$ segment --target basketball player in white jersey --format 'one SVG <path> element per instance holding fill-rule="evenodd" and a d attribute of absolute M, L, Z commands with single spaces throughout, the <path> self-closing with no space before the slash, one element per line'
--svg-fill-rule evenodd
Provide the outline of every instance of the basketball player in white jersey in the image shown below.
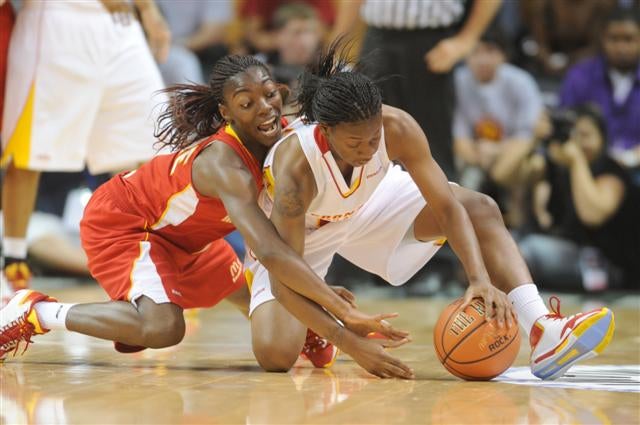
<path fill-rule="evenodd" d="M 541 379 L 556 379 L 577 362 L 597 355 L 608 345 L 614 330 L 613 314 L 607 307 L 567 317 L 561 317 L 558 304 L 551 314 L 541 298 L 515 243 L 506 229 L 497 206 L 489 197 L 448 183 L 443 172 L 431 156 L 427 139 L 416 121 L 404 111 L 382 105 L 380 92 L 372 81 L 355 71 L 346 71 L 346 61 L 337 54 L 337 43 L 301 76 L 301 89 L 298 98 L 303 122 L 292 124 L 292 131 L 274 146 L 265 160 L 264 175 L 268 190 L 263 192 L 262 206 L 286 242 L 301 254 L 319 276 L 324 277 L 336 252 L 358 266 L 380 276 L 393 285 L 401 285 L 426 264 L 446 238 L 461 261 L 469 281 L 465 304 L 475 297 L 482 297 L 487 307 L 487 317 L 498 322 L 498 326 L 512 326 L 514 314 L 531 342 L 531 371 Z M 250 310 L 256 358 L 271 359 L 272 370 L 289 370 L 299 353 L 307 325 L 318 332 L 330 315 L 279 282 L 248 254 L 248 265 L 252 296 Z M 323 335 L 334 342 L 341 335 Z M 406 172 L 391 161 L 397 161 L 404 165 Z"/>
<path fill-rule="evenodd" d="M 153 0 L 106 0 L 60 1 L 24 0 L 19 11 L 10 41 L 4 111 L 2 123 L 2 167 L 6 169 L 2 190 L 5 233 L 2 242 L 2 250 L 5 261 L 1 276 L 0 305 L 17 290 L 28 286 L 30 271 L 25 261 L 27 252 L 26 231 L 34 206 L 40 171 L 82 171 L 86 165 L 91 173 L 118 172 L 149 160 L 154 154 L 154 115 L 160 108 L 153 108 L 165 99 L 164 95 L 152 96 L 164 86 L 152 54 L 161 62 L 167 57 L 170 39 L 170 33 Z M 139 10 L 140 22 L 135 18 L 133 5 Z"/>

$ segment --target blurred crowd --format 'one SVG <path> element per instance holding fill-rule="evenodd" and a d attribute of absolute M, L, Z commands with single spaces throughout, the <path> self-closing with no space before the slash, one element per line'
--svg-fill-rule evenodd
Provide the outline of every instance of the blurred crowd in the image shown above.
<path fill-rule="evenodd" d="M 386 103 L 403 108 L 412 114 L 427 134 L 434 157 L 451 180 L 493 196 L 502 209 L 505 221 L 515 235 L 537 283 L 542 289 L 600 291 L 619 288 L 638 291 L 640 281 L 640 1 L 630 0 L 337 0 L 280 1 L 276 0 L 156 0 L 157 8 L 171 36 L 166 55 L 156 55 L 164 84 L 205 83 L 216 60 L 228 53 L 253 54 L 269 65 L 278 81 L 295 90 L 297 75 L 322 47 L 346 33 L 354 57 L 362 59 L 368 73 L 380 83 Z M 36 214 L 31 218 L 29 236 L 30 254 L 44 273 L 87 274 L 77 236 L 77 224 L 89 192 L 107 177 L 84 173 L 43 173 Z M 21 2 L 7 2 L 1 7 L 0 26 L 6 47 L 11 20 L 21 12 Z M 445 281 L 456 278 L 456 261 L 445 253 L 437 264 L 427 265 Z M 346 286 L 355 272 L 343 263 L 336 264 L 330 276 Z M 234 245 L 242 253 L 242 241 L 235 239 Z"/>

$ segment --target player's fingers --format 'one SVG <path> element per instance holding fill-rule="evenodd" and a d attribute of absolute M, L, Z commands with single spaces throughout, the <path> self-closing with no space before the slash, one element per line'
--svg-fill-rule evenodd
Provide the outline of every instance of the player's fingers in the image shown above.
<path fill-rule="evenodd" d="M 408 338 L 402 338 L 404 339 L 396 340 L 389 340 L 391 339 L 380 340 L 380 345 L 384 347 L 385 348 L 397 348 L 410 342 L 412 341 Z"/>
<path fill-rule="evenodd" d="M 503 328 L 506 320 L 506 310 L 502 300 L 498 299 L 497 301 L 496 299 L 496 320 L 498 324 L 499 328 Z"/>
<path fill-rule="evenodd" d="M 386 373 L 392 377 L 394 378 L 407 379 L 412 379 L 412 374 L 407 372 L 407 371 L 392 364 L 388 364 L 386 368 Z"/>
<path fill-rule="evenodd" d="M 390 362 L 397 368 L 398 368 L 403 371 L 404 376 L 408 379 L 413 379 L 415 376 L 414 370 L 399 360 L 395 358 L 391 357 Z"/>
<path fill-rule="evenodd" d="M 385 319 L 389 319 L 398 317 L 399 313 L 395 312 L 397 313 L 382 313 L 378 314 L 375 316 L 375 320 L 386 326 L 391 326 L 391 324 L 390 323 L 385 321 Z"/>
<path fill-rule="evenodd" d="M 507 322 L 509 327 L 516 325 L 517 327 L 517 315 L 513 309 L 513 308 L 514 307 L 510 306 L 509 316 L 508 318 L 508 322 Z"/>
<path fill-rule="evenodd" d="M 495 311 L 494 310 L 494 304 L 493 296 L 489 293 L 483 296 L 485 307 L 486 312 L 484 313 L 486 314 L 485 318 L 488 322 L 494 318 Z"/>

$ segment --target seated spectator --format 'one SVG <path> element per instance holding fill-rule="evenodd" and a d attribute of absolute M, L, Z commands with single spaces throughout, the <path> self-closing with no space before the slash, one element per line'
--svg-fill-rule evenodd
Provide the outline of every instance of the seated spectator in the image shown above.
<path fill-rule="evenodd" d="M 612 157 L 625 166 L 631 169 L 636 169 L 635 175 L 640 177 L 640 107 L 640 13 L 637 9 L 633 10 L 616 9 L 608 18 L 603 33 L 601 54 L 577 64 L 568 71 L 560 92 L 561 107 L 569 107 L 589 102 L 597 104 L 603 112 L 608 126 L 609 151 Z"/>
<path fill-rule="evenodd" d="M 491 29 L 482 38 L 466 61 L 466 65 L 456 70 L 454 77 L 456 94 L 456 105 L 453 128 L 454 142 L 454 150 L 463 168 L 461 172 L 461 182 L 464 186 L 487 192 L 495 192 L 488 185 L 496 183 L 507 187 L 510 181 L 494 171 L 494 167 L 508 150 L 509 144 L 529 141 L 533 138 L 535 126 L 543 111 L 542 97 L 535 82 L 528 73 L 506 62 L 505 49 L 500 32 Z"/>
<path fill-rule="evenodd" d="M 314 57 L 322 43 L 322 34 L 321 23 L 315 10 L 311 6 L 301 3 L 283 4 L 274 14 L 273 26 L 275 33 L 276 51 L 267 55 L 260 55 L 272 68 L 274 76 L 279 83 L 287 84 L 291 89 L 295 88 L 298 76 L 304 68 Z"/>
<path fill-rule="evenodd" d="M 564 118 L 554 120 L 554 131 L 549 144 L 523 144 L 519 152 L 511 152 L 511 170 L 515 173 L 526 173 L 532 182 L 536 175 L 543 177 L 533 183 L 533 211 L 539 229 L 544 235 L 526 236 L 522 242 L 521 248 L 529 261 L 536 281 L 547 282 L 554 277 L 563 276 L 560 280 L 568 281 L 580 271 L 576 279 L 588 288 L 605 289 L 606 275 L 599 271 L 601 281 L 596 284 L 592 280 L 594 269 L 598 270 L 598 260 L 591 249 L 588 253 L 588 260 L 582 259 L 583 267 L 579 267 L 581 256 L 578 246 L 585 245 L 595 247 L 612 267 L 623 272 L 622 282 L 637 289 L 637 277 L 640 273 L 640 262 L 637 257 L 640 249 L 640 189 L 632 184 L 629 174 L 608 155 L 606 125 L 602 115 L 595 107 L 585 106 L 575 109 L 570 123 Z"/>
<path fill-rule="evenodd" d="M 600 0 L 524 0 L 522 4 L 523 18 L 531 33 L 534 48 L 530 49 L 529 53 L 535 56 L 541 72 L 550 77 L 558 77 L 572 64 L 579 60 L 592 54 L 597 50 L 598 36 L 604 19 L 611 7 L 611 3 Z"/>
<path fill-rule="evenodd" d="M 301 0 L 297 1 L 279 0 L 245 0 L 240 11 L 241 18 L 245 21 L 245 37 L 250 49 L 257 53 L 269 53 L 278 49 L 277 33 L 273 26 L 275 13 L 282 5 L 289 4 L 306 4 L 314 9 L 320 21 L 320 25 L 321 37 L 328 33 L 333 25 L 335 18 L 335 10 L 333 1 L 321 0 Z"/>
<path fill-rule="evenodd" d="M 197 0 L 158 0 L 158 5 L 165 17 L 172 34 L 172 43 L 167 62 L 158 65 L 167 86 L 178 83 L 192 82 L 200 84 L 204 83 L 209 73 L 209 64 L 213 64 L 218 58 L 226 54 L 225 41 L 227 27 L 233 17 L 233 2 L 229 0 L 218 0 L 214 2 Z"/>

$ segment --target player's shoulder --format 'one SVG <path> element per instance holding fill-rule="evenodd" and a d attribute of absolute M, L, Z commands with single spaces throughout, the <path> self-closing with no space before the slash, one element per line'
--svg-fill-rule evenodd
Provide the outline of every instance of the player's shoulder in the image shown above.
<path fill-rule="evenodd" d="M 401 109 L 387 105 L 382 106 L 383 123 L 385 138 L 396 136 L 399 136 L 405 133 L 410 129 L 413 122 L 416 122 L 409 113 Z"/>

